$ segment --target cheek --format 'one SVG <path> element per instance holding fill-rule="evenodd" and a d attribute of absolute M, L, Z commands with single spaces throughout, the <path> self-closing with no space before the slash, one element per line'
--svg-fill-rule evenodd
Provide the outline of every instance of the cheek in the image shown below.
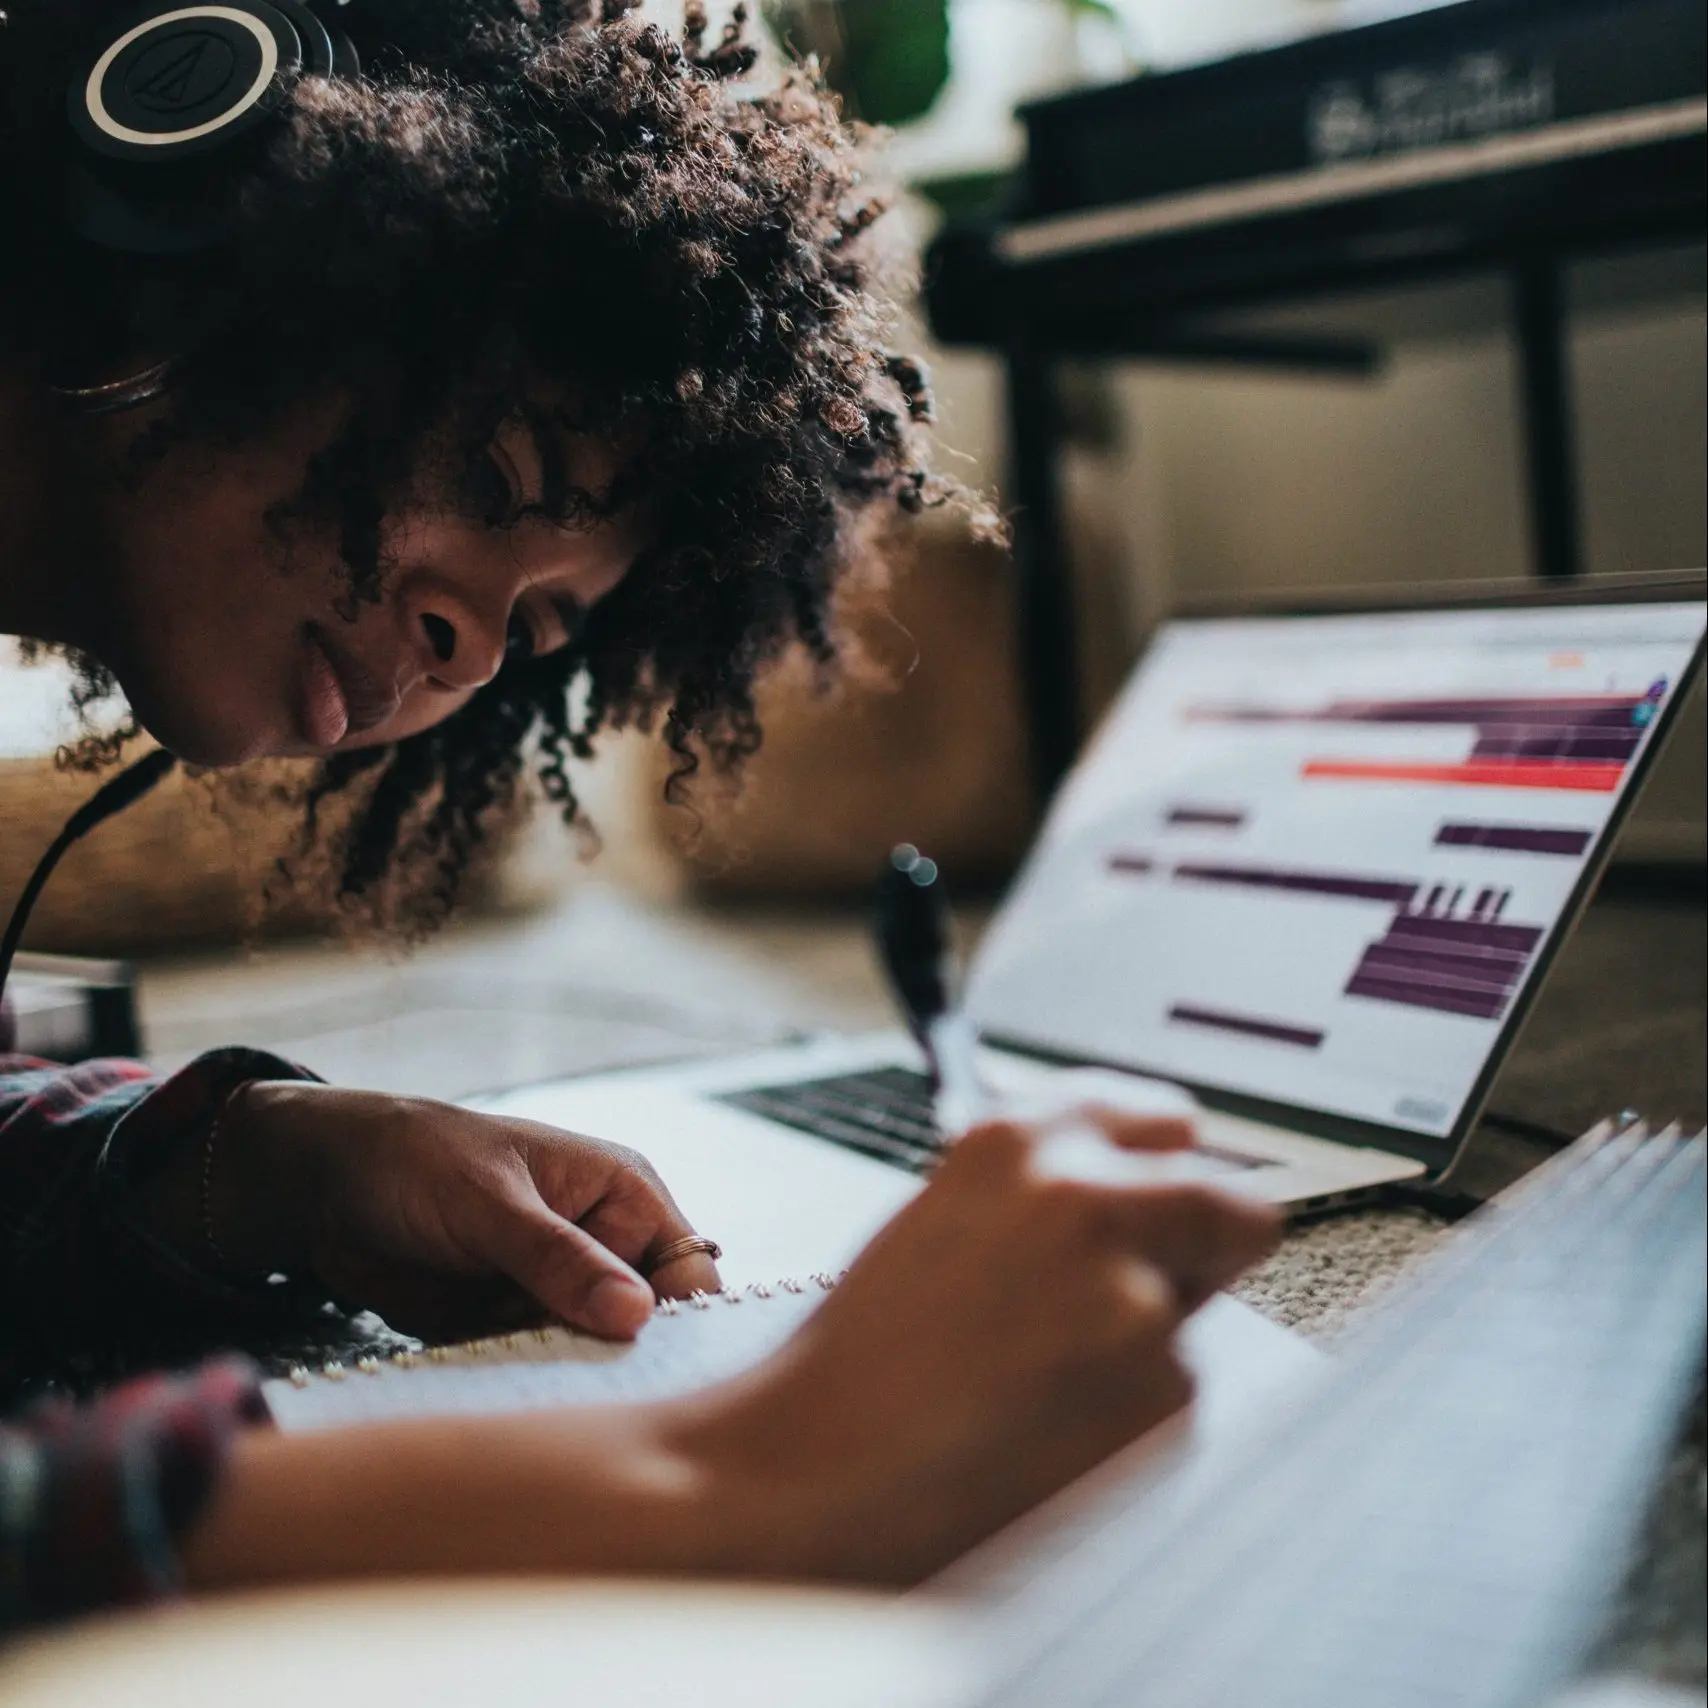
<path fill-rule="evenodd" d="M 108 536 L 100 560 L 105 597 L 92 649 L 114 670 L 145 727 L 180 754 L 203 764 L 226 765 L 300 746 L 292 709 L 302 623 L 316 588 L 325 602 L 324 573 L 304 564 L 287 566 L 283 547 L 266 527 L 260 509 L 198 481 L 151 480 L 113 505 L 102 520 Z"/>
<path fill-rule="evenodd" d="M 109 537 L 117 549 L 112 560 L 126 603 L 173 611 L 187 628 L 258 635 L 285 617 L 284 644 L 289 644 L 292 614 L 318 610 L 331 597 L 335 541 L 282 530 L 268 520 L 301 491 L 312 456 L 329 438 L 336 413 L 326 406 L 292 419 L 263 441 L 240 448 L 176 442 L 157 460 L 150 461 L 138 482 L 110 495 Z M 145 412 L 134 419 L 116 416 L 108 466 L 122 466 L 134 447 L 130 437 L 150 424 Z"/>
<path fill-rule="evenodd" d="M 309 585 L 324 588 L 326 565 L 306 550 L 294 552 L 267 524 L 265 500 L 233 482 L 151 481 L 120 512 L 115 565 L 124 604 L 138 614 L 167 616 L 175 634 L 216 646 L 240 636 L 253 637 L 280 626 L 280 615 L 302 605 Z M 281 638 L 289 635 L 288 619 Z"/>

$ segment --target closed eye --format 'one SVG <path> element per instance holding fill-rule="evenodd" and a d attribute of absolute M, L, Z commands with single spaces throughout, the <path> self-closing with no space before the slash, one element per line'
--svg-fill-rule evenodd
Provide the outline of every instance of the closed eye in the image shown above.
<path fill-rule="evenodd" d="M 538 655 L 539 647 L 533 626 L 527 613 L 518 605 L 512 612 L 507 628 L 505 647 L 506 659 L 529 659 Z"/>
<path fill-rule="evenodd" d="M 487 450 L 476 460 L 467 477 L 471 497 L 476 511 L 487 526 L 497 528 L 508 527 L 514 524 L 524 506 L 524 496 L 519 476 L 508 456 L 500 449 L 494 447 Z"/>
<path fill-rule="evenodd" d="M 530 411 L 528 417 L 530 435 L 539 462 L 541 477 L 540 505 L 548 516 L 557 517 L 563 510 L 568 490 L 567 468 L 563 440 L 549 418 L 538 411 Z"/>
<path fill-rule="evenodd" d="M 544 621 L 523 602 L 519 602 L 512 612 L 506 636 L 506 658 L 530 659 L 551 655 L 573 644 L 579 637 L 585 618 L 585 611 L 580 601 L 568 594 L 552 596 L 544 601 L 550 615 Z"/>
<path fill-rule="evenodd" d="M 562 644 L 570 644 L 579 639 L 586 620 L 586 609 L 581 601 L 569 594 L 555 596 L 551 603 L 563 636 Z"/>

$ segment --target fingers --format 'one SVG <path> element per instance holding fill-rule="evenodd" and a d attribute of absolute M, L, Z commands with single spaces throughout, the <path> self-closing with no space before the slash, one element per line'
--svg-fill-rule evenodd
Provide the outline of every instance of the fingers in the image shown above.
<path fill-rule="evenodd" d="M 660 1266 L 656 1255 L 697 1232 L 644 1156 L 619 1145 L 566 1135 L 553 1129 L 531 1127 L 525 1134 L 527 1168 L 545 1205 L 577 1225 L 623 1259 L 651 1283 L 657 1297 L 685 1297 L 695 1291 L 717 1291 L 723 1284 L 714 1262 L 704 1253 L 687 1254 Z"/>
<path fill-rule="evenodd" d="M 1118 1147 L 1129 1150 L 1169 1152 L 1190 1149 L 1197 1143 L 1195 1129 L 1190 1119 L 1178 1116 L 1138 1116 L 1102 1105 L 1093 1104 L 1084 1106 L 1081 1112 L 1085 1120 L 1098 1128 Z"/>
<path fill-rule="evenodd" d="M 1189 1313 L 1273 1248 L 1282 1224 L 1273 1209 L 1196 1182 L 1134 1184 L 1091 1175 L 1041 1171 L 1037 1164 L 1060 1142 L 1015 1123 L 996 1122 L 974 1130 L 955 1144 L 939 1175 L 973 1177 L 968 1183 L 1000 1195 L 1018 1190 L 1029 1205 L 1023 1215 L 1035 1235 L 1047 1225 L 1057 1227 L 1068 1246 L 1086 1253 L 1110 1244 L 1155 1266 L 1175 1289 L 1182 1312 Z M 1098 1142 L 1088 1130 L 1086 1144 Z"/>
<path fill-rule="evenodd" d="M 1114 1191 L 1095 1190 L 1098 1202 L 1088 1210 L 1174 1282 L 1184 1312 L 1195 1310 L 1210 1296 L 1274 1249 L 1280 1234 L 1280 1218 L 1274 1210 L 1200 1184 L 1150 1186 Z"/>
<path fill-rule="evenodd" d="M 493 1231 L 489 1243 L 490 1260 L 552 1314 L 589 1333 L 609 1338 L 630 1339 L 649 1319 L 655 1302 L 652 1288 L 627 1263 L 583 1229 L 555 1214 L 543 1203 L 512 1202 Z"/>
<path fill-rule="evenodd" d="M 707 1252 L 686 1252 L 659 1263 L 659 1255 L 697 1234 L 647 1164 L 623 1177 L 601 1204 L 580 1220 L 580 1226 L 627 1258 L 651 1285 L 657 1298 L 685 1298 L 695 1291 L 717 1292 L 723 1285 L 714 1260 Z"/>
<path fill-rule="evenodd" d="M 1196 1384 L 1192 1374 L 1172 1346 L 1148 1362 L 1145 1383 L 1130 1395 L 1123 1433 L 1129 1440 L 1138 1438 L 1184 1410 L 1195 1398 Z"/>
<path fill-rule="evenodd" d="M 644 1255 L 639 1267 L 650 1282 L 657 1298 L 686 1298 L 695 1291 L 715 1292 L 723 1285 L 717 1266 L 708 1254 L 697 1251 L 656 1266 Z M 665 1249 L 677 1235 L 662 1235 L 655 1243 L 655 1249 Z"/>

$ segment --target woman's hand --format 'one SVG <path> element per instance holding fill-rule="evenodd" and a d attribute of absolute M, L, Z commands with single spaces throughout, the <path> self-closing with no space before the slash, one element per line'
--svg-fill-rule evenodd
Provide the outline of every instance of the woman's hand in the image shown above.
<path fill-rule="evenodd" d="M 320 1433 L 248 1435 L 185 1554 L 189 1582 L 202 1587 L 406 1573 L 631 1572 L 912 1582 L 939 1568 L 1185 1405 L 1191 1390 L 1174 1345 L 1181 1317 L 1271 1246 L 1278 1225 L 1273 1213 L 1200 1185 L 1110 1186 L 1047 1177 L 1036 1130 L 996 1123 L 963 1138 L 919 1197 L 892 1220 L 788 1347 L 746 1376 L 680 1401 L 494 1418 L 448 1418 Z M 1187 1137 L 1183 1125 L 1092 1111 L 1087 1117 L 1123 1146 L 1176 1149 Z"/>
<path fill-rule="evenodd" d="M 1103 1186 L 1048 1175 L 1048 1146 L 1034 1129 L 999 1122 L 972 1131 L 955 1145 L 925 1192 L 890 1222 L 787 1349 L 731 1391 L 701 1397 L 706 1454 L 747 1488 L 737 1499 L 765 1503 L 794 1488 L 803 1523 L 775 1517 L 772 1535 L 796 1554 L 764 1563 L 791 1573 L 909 1581 L 935 1569 L 1186 1405 L 1192 1385 L 1176 1354 L 1180 1321 L 1272 1247 L 1280 1225 L 1274 1211 L 1200 1184 Z M 1089 1109 L 1083 1121 L 1125 1148 L 1176 1149 L 1190 1139 L 1185 1124 Z"/>
<path fill-rule="evenodd" d="M 657 1293 L 676 1296 L 721 1285 L 711 1260 L 698 1254 L 650 1271 L 652 1255 L 693 1231 L 646 1160 L 632 1151 L 534 1123 L 482 1115 L 439 1103 L 293 1081 L 259 1081 L 240 1088 L 226 1108 L 213 1154 L 209 1204 L 215 1236 L 231 1264 L 249 1272 L 310 1275 L 333 1296 L 376 1311 L 399 1330 L 439 1338 L 483 1332 L 552 1314 L 598 1335 L 629 1337 L 647 1320 Z"/>

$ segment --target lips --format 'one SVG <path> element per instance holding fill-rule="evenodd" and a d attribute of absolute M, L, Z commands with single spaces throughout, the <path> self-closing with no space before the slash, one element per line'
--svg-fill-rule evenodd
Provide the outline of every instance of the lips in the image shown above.
<path fill-rule="evenodd" d="M 309 622 L 304 631 L 305 666 L 301 678 L 297 712 L 300 731 L 315 748 L 332 748 L 344 739 L 376 729 L 397 713 L 402 697 L 393 683 L 384 682 L 363 664 L 339 638 L 317 623 Z"/>

